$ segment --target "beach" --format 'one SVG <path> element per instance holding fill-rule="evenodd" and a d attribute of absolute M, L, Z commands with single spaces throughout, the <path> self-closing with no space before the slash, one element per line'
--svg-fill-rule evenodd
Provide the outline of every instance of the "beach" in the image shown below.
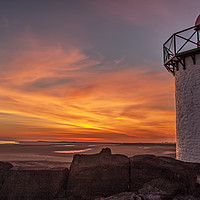
<path fill-rule="evenodd" d="M 6 142 L 0 142 L 0 160 L 5 162 L 9 162 L 13 164 L 16 169 L 28 169 L 41 168 L 39 169 L 47 168 L 51 168 L 70 167 L 74 154 L 85 154 L 89 155 L 98 153 L 101 149 L 106 147 L 110 148 L 113 154 L 121 154 L 125 155 L 129 157 L 136 155 L 153 154 L 157 156 L 166 156 L 175 158 L 175 143 L 108 143 L 86 142 L 78 142 L 56 141 L 10 141 Z"/>

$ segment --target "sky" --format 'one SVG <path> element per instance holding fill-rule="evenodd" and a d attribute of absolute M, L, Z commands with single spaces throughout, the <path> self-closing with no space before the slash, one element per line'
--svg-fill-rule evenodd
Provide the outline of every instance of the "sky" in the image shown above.
<path fill-rule="evenodd" d="M 199 12 L 200 0 L 74 0 L 8 0 L 0 2 L 0 140 L 55 140 L 109 142 L 175 142 L 175 111 L 174 88 L 174 78 L 163 66 L 162 44 L 175 32 L 193 26 Z"/>

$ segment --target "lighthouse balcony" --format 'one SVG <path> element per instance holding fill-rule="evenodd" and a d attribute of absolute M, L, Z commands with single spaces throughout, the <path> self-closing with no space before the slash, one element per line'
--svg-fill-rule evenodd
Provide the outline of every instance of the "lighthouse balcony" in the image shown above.
<path fill-rule="evenodd" d="M 185 68 L 185 57 L 187 56 L 191 56 L 191 60 L 192 58 L 194 65 L 196 61 L 194 56 L 199 53 L 200 53 L 200 25 L 197 25 L 175 33 L 163 44 L 163 55 L 164 65 L 166 69 L 174 75 L 175 74 L 175 70 L 179 70 L 179 62 L 183 68 L 184 70 Z"/>

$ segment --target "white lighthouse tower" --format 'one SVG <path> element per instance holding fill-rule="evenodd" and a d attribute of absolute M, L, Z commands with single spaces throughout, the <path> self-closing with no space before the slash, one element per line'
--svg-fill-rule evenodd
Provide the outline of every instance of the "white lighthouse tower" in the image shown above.
<path fill-rule="evenodd" d="M 164 65 L 166 69 L 174 75 L 175 79 L 175 87 L 176 109 L 176 155 L 177 159 L 188 162 L 200 163 L 200 32 L 200 15 L 199 15 L 194 26 L 178 32 L 173 34 L 163 45 L 164 57 Z"/>

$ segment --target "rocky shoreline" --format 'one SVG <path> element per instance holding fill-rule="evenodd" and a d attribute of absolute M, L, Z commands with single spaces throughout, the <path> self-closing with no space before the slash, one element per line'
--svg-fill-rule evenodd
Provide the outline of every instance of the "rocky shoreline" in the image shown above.
<path fill-rule="evenodd" d="M 91 155 L 75 155 L 71 164 L 70 169 L 65 168 L 43 169 L 15 169 L 10 163 L 0 162 L 0 199 L 5 200 L 82 200 L 150 200 L 200 200 L 200 183 L 199 179 L 200 171 L 200 164 L 195 164 L 182 162 L 169 157 L 160 157 L 152 155 L 141 155 L 130 157 L 124 155 L 112 154 L 110 148 L 104 148 L 100 153 Z"/>

